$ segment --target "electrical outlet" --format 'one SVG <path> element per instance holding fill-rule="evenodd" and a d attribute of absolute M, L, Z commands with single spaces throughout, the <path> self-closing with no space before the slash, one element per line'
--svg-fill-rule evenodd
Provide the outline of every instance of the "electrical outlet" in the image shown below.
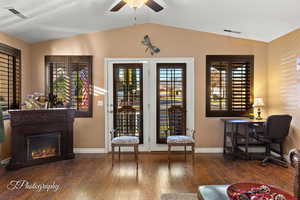
<path fill-rule="evenodd" d="M 99 107 L 103 106 L 103 101 L 99 100 L 101 101 L 97 101 L 97 106 Z"/>

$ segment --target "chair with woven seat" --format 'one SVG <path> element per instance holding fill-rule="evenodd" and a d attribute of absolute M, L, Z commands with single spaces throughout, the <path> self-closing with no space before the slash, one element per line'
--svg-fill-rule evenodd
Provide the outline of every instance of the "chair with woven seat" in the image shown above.
<path fill-rule="evenodd" d="M 121 148 L 122 147 L 133 147 L 134 151 L 135 159 L 137 167 L 138 167 L 138 153 L 139 137 L 135 136 L 136 130 L 136 125 L 137 114 L 135 109 L 131 106 L 123 106 L 122 108 L 118 109 L 118 114 L 116 117 L 116 125 L 117 129 L 111 131 L 111 137 L 112 159 L 112 167 L 114 164 L 114 159 L 115 147 L 119 147 L 119 152 L 118 156 L 120 162 Z"/>
<path fill-rule="evenodd" d="M 166 132 L 167 137 L 168 153 L 168 163 L 170 167 L 170 158 L 171 150 L 172 146 L 180 146 L 184 147 L 185 159 L 186 160 L 186 151 L 188 146 L 190 146 L 192 151 L 192 157 L 194 162 L 195 144 L 195 131 L 193 130 L 186 129 L 185 118 L 185 112 L 182 106 L 171 106 L 168 110 L 169 126 L 168 130 Z"/>
<path fill-rule="evenodd" d="M 135 160 L 138 167 L 138 152 L 139 138 L 135 136 L 120 136 L 112 139 L 111 143 L 112 151 L 112 167 L 114 164 L 114 159 L 115 147 L 119 147 L 119 152 L 118 157 L 119 155 L 119 162 L 120 160 L 120 155 L 121 147 L 132 147 L 134 148 Z"/>

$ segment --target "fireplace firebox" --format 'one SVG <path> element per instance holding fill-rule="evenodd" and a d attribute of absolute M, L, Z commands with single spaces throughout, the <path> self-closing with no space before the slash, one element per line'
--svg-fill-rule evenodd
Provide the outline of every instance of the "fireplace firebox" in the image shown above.
<path fill-rule="evenodd" d="M 29 136 L 27 138 L 27 159 L 28 161 L 33 160 L 46 158 L 53 157 L 60 157 L 61 153 L 60 149 L 61 143 L 61 133 L 55 132 L 56 133 L 41 134 Z"/>
<path fill-rule="evenodd" d="M 11 146 L 12 158 L 7 168 L 10 169 L 15 169 L 55 161 L 74 158 L 73 147 L 73 125 L 75 113 L 75 109 L 46 109 L 42 110 L 20 110 L 10 111 L 12 134 L 12 141 Z"/>

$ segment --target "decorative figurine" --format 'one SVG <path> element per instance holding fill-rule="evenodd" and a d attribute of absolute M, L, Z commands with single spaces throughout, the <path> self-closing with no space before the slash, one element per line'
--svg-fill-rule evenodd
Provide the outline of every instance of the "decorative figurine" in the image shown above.
<path fill-rule="evenodd" d="M 160 52 L 160 49 L 157 47 L 153 45 L 152 44 L 150 40 L 150 38 L 147 34 L 145 37 L 144 35 L 144 41 L 143 39 L 142 44 L 146 46 L 147 47 L 145 51 L 146 53 L 149 49 L 152 56 L 155 54 Z"/>

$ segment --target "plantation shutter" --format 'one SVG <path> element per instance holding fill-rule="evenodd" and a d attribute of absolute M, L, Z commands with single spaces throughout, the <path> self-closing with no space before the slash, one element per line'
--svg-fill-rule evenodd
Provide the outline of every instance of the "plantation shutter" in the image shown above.
<path fill-rule="evenodd" d="M 15 56 L 14 74 L 13 80 L 14 86 L 13 92 L 14 96 L 13 101 L 13 108 L 16 109 L 20 108 L 21 104 L 21 65 L 20 54 L 19 56 Z"/>
<path fill-rule="evenodd" d="M 224 111 L 228 110 L 228 88 L 227 90 L 228 84 L 228 79 L 229 63 L 227 62 L 212 62 L 209 71 L 210 69 L 210 78 L 211 82 L 210 87 L 210 110 Z"/>
<path fill-rule="evenodd" d="M 1 104 L 3 110 L 5 111 L 9 109 L 16 109 L 20 108 L 21 98 L 21 68 L 20 57 L 21 53 L 20 50 L 15 49 L 11 47 L 1 44 L 0 45 L 0 106 Z"/>
<path fill-rule="evenodd" d="M 207 81 L 206 90 L 206 117 L 234 117 L 247 116 L 252 110 L 253 95 L 253 91 L 254 65 L 254 56 L 227 56 L 211 55 L 206 58 L 207 65 L 206 70 L 207 75 L 206 77 Z"/>
<path fill-rule="evenodd" d="M 91 76 L 91 68 L 92 56 L 46 56 L 47 77 L 48 81 L 47 93 L 51 93 L 57 96 L 58 101 L 68 107 L 74 108 L 77 110 L 76 115 L 78 117 L 91 117 L 92 113 L 92 94 L 91 87 L 92 81 Z"/>
<path fill-rule="evenodd" d="M 91 57 L 83 56 L 73 56 L 75 57 L 70 57 L 70 77 L 72 88 L 71 86 L 72 105 L 72 106 L 78 110 L 78 112 L 88 112 L 89 110 L 89 105 L 91 102 L 91 96 L 90 77 L 91 79 L 90 71 L 90 67 Z"/>
<path fill-rule="evenodd" d="M 245 112 L 251 108 L 251 74 L 250 63 L 239 63 L 233 62 L 231 66 L 232 70 L 232 111 L 235 112 Z"/>
<path fill-rule="evenodd" d="M 67 104 L 71 103 L 71 98 L 70 91 L 71 89 L 69 72 L 68 67 L 68 60 L 64 57 L 60 57 L 53 59 L 53 57 L 49 63 L 49 73 L 50 89 L 49 93 L 52 93 L 53 95 L 57 95 L 57 100 Z"/>

